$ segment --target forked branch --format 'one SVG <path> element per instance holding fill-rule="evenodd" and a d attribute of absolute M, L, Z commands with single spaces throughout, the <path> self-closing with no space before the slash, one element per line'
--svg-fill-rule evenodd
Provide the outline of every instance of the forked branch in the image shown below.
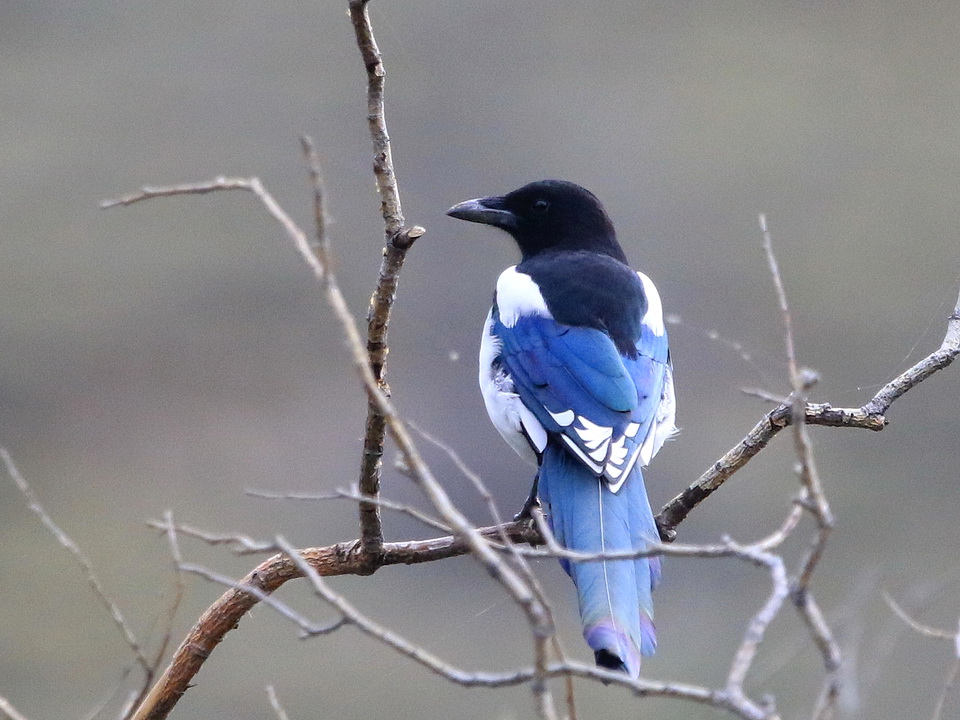
<path fill-rule="evenodd" d="M 946 333 L 940 347 L 887 384 L 870 400 L 859 408 L 839 408 L 826 403 L 807 403 L 804 407 L 804 421 L 806 425 L 859 428 L 875 431 L 883 430 L 887 423 L 886 414 L 894 401 L 932 375 L 950 365 L 960 352 L 960 296 L 947 321 Z M 713 464 L 693 483 L 662 507 L 657 517 L 662 539 L 670 542 L 676 535 L 676 528 L 694 508 L 709 496 L 767 446 L 774 436 L 792 423 L 793 409 L 791 404 L 784 403 L 769 411 L 744 438 Z"/>

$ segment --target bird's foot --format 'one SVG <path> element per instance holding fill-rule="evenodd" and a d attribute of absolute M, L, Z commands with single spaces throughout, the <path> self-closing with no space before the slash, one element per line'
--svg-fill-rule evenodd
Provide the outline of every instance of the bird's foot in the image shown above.
<path fill-rule="evenodd" d="M 530 522 L 533 518 L 533 508 L 541 508 L 539 501 L 535 495 L 527 499 L 519 512 L 513 518 L 514 522 Z"/>

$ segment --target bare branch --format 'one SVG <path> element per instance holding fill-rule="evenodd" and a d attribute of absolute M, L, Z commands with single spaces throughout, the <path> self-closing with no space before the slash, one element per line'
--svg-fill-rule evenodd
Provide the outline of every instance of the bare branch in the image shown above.
<path fill-rule="evenodd" d="M 418 425 L 408 420 L 407 425 L 427 441 L 445 453 L 464 477 L 467 478 L 484 501 L 488 508 L 492 521 L 498 526 L 502 526 L 504 521 L 494 498 L 479 475 L 470 468 L 453 448 Z M 504 534 L 501 538 L 505 546 L 510 545 L 508 537 Z"/>
<path fill-rule="evenodd" d="M 939 349 L 884 386 L 864 408 L 867 413 L 882 415 L 887 411 L 894 401 L 931 375 L 949 365 L 960 352 L 960 295 L 948 320 L 947 331 Z"/>
<path fill-rule="evenodd" d="M 127 206 L 152 198 L 191 194 L 205 194 L 213 192 L 228 190 L 241 190 L 250 191 L 253 178 L 230 178 L 223 176 L 219 176 L 213 180 L 206 182 L 180 184 L 165 186 L 144 186 L 138 191 L 118 198 L 106 200 L 100 203 L 101 209 L 107 209 L 119 206 Z"/>
<path fill-rule="evenodd" d="M 761 214 L 759 218 L 764 248 L 777 294 L 783 320 L 788 368 L 792 391 L 788 404 L 791 408 L 791 424 L 794 429 L 795 450 L 798 458 L 800 479 L 805 491 L 805 507 L 813 514 L 818 526 L 818 531 L 807 557 L 803 562 L 794 589 L 794 593 L 802 593 L 806 591 L 811 576 L 822 554 L 834 520 L 817 471 L 806 423 L 807 392 L 818 379 L 812 371 L 802 372 L 797 365 L 791 315 L 783 281 L 772 245 L 772 239 L 765 215 Z"/>
<path fill-rule="evenodd" d="M 751 620 L 745 632 L 728 674 L 725 690 L 728 695 L 738 701 L 746 701 L 743 685 L 765 635 L 766 629 L 778 614 L 789 591 L 789 587 L 782 558 L 765 551 L 758 550 L 751 546 L 735 546 L 737 556 L 767 568 L 771 576 L 772 588 L 767 600 Z M 769 708 L 771 715 L 773 710 Z"/>
<path fill-rule="evenodd" d="M 169 544 L 171 556 L 174 566 L 174 594 L 166 613 L 166 625 L 161 642 L 154 657 L 152 667 L 155 673 L 171 641 L 174 621 L 185 594 L 185 585 L 180 567 L 183 561 L 177 538 L 175 525 L 172 510 L 167 510 L 164 517 L 165 528 Z"/>
<path fill-rule="evenodd" d="M 784 285 L 779 269 L 765 215 L 759 217 L 765 252 L 778 298 L 783 320 L 788 369 L 792 390 L 789 400 L 795 450 L 799 463 L 799 476 L 803 489 L 803 507 L 813 515 L 818 528 L 790 588 L 790 595 L 821 654 L 826 674 L 823 691 L 813 713 L 814 720 L 827 720 L 832 717 L 840 692 L 840 677 L 841 655 L 839 647 L 817 604 L 809 593 L 809 586 L 812 575 L 821 558 L 834 523 L 834 518 L 819 478 L 806 422 L 807 392 L 818 379 L 814 372 L 799 370 L 796 357 L 791 315 Z"/>
<path fill-rule="evenodd" d="M 180 564 L 183 568 L 232 588 L 207 610 L 176 652 L 171 664 L 137 711 L 135 719 L 166 717 L 211 651 L 244 613 L 261 600 L 278 609 L 285 608 L 307 633 L 312 624 L 269 596 L 274 590 L 293 577 L 309 576 L 317 592 L 335 606 L 350 609 L 345 620 L 377 638 L 459 684 L 495 687 L 529 682 L 542 718 L 557 716 L 546 681 L 553 677 L 582 677 L 627 687 L 637 694 L 682 697 L 723 709 L 743 718 L 770 720 L 777 717 L 774 708 L 755 703 L 743 694 L 743 684 L 766 630 L 789 592 L 825 659 L 828 675 L 824 697 L 814 717 L 824 717 L 833 705 L 837 686 L 832 677 L 839 660 L 838 648 L 807 588 L 833 520 L 819 484 L 805 425 L 813 424 L 881 430 L 886 424 L 884 414 L 894 400 L 934 372 L 949 364 L 960 351 L 960 306 L 953 311 L 942 348 L 894 380 L 861 409 L 807 403 L 802 372 L 797 368 L 788 308 L 764 218 L 762 227 L 787 329 L 787 350 L 794 393 L 775 408 L 738 444 L 660 512 L 658 521 L 663 539 L 671 541 L 687 513 L 757 454 L 782 428 L 794 424 L 804 492 L 778 531 L 748 547 L 733 544 L 699 547 L 668 546 L 650 548 L 647 553 L 695 557 L 735 556 L 768 568 L 774 587 L 764 606 L 750 622 L 723 690 L 639 681 L 569 662 L 549 663 L 547 648 L 552 643 L 562 661 L 547 603 L 524 558 L 531 555 L 561 555 L 575 561 L 594 561 L 608 556 L 579 556 L 557 547 L 546 530 L 547 551 L 515 547 L 514 542 L 541 542 L 541 534 L 527 526 L 499 523 L 499 513 L 481 482 L 477 485 L 498 525 L 476 530 L 458 510 L 425 463 L 390 401 L 385 375 L 387 328 L 405 253 L 424 231 L 419 226 L 405 229 L 383 111 L 383 66 L 367 13 L 367 0 L 350 0 L 350 12 L 367 73 L 368 116 L 386 240 L 384 256 L 367 319 L 367 342 L 363 341 L 332 272 L 319 159 L 309 138 L 302 139 L 314 193 L 316 242 L 312 244 L 257 179 L 218 178 L 208 183 L 149 188 L 103 205 L 128 205 L 148 198 L 239 189 L 252 192 L 283 227 L 324 286 L 329 301 L 347 337 L 353 364 L 361 377 L 369 401 L 358 492 L 348 496 L 360 501 L 361 538 L 355 542 L 297 552 L 279 537 L 276 543 L 258 543 L 245 536 L 210 536 L 199 531 L 179 530 L 210 542 L 226 542 L 245 552 L 284 549 L 237 582 L 197 567 Z M 368 574 L 385 564 L 425 562 L 470 552 L 525 613 L 533 639 L 534 667 L 505 674 L 469 673 L 448 665 L 357 613 L 347 600 L 329 590 L 320 577 L 338 574 Z M 423 516 L 454 535 L 419 542 L 384 543 L 379 508 L 392 505 L 378 496 L 385 434 L 388 429 L 400 449 L 412 478 L 438 512 L 440 521 Z M 782 560 L 768 551 L 792 533 L 804 508 L 816 516 L 819 531 L 793 587 L 788 586 Z M 169 516 L 164 525 L 176 553 L 173 521 Z M 394 508 L 413 515 L 414 509 L 393 504 Z M 503 545 L 498 549 L 491 541 L 497 537 Z"/>
<path fill-rule="evenodd" d="M 550 628 L 550 643 L 562 660 L 564 652 L 552 630 L 552 612 L 543 589 L 529 565 L 510 539 L 506 532 L 501 532 L 501 542 L 510 554 L 514 561 L 513 565 L 527 584 L 542 607 Z M 479 475 L 470 469 L 454 449 L 416 425 L 408 422 L 410 426 L 429 442 L 446 453 L 460 471 L 474 486 L 485 502 L 492 518 L 498 527 L 504 527 L 502 518 L 494 498 Z M 531 617 L 531 625 L 534 629 L 535 652 L 538 658 L 537 666 L 538 676 L 534 678 L 532 687 L 541 717 L 550 718 L 556 717 L 556 710 L 547 686 L 545 670 L 548 657 L 546 640 L 536 628 Z M 576 715 L 572 700 L 572 686 L 568 686 L 567 703 L 571 717 Z"/>
<path fill-rule="evenodd" d="M 410 642 L 394 632 L 379 625 L 365 615 L 342 596 L 335 592 L 328 586 L 310 563 L 282 537 L 278 536 L 276 542 L 286 555 L 310 582 L 316 594 L 337 610 L 347 622 L 356 627 L 365 634 L 387 645 L 403 655 L 450 681 L 460 685 L 486 685 L 496 682 L 495 676 L 484 673 L 470 673 L 457 668 L 436 657 L 425 649 Z"/>
<path fill-rule="evenodd" d="M 333 606 L 361 631 L 453 683 L 468 687 L 503 687 L 535 681 L 536 670 L 524 669 L 506 673 L 468 672 L 450 665 L 419 646 L 413 644 L 390 630 L 380 626 L 364 615 L 344 598 L 330 589 L 317 572 L 314 565 L 282 538 L 278 537 L 276 541 L 311 582 L 316 593 Z M 573 663 L 552 664 L 544 669 L 545 678 L 563 675 L 576 675 L 609 684 L 618 684 L 633 690 L 637 695 L 650 696 L 680 697 L 728 710 L 741 717 L 751 720 L 770 720 L 774 717 L 747 701 L 730 697 L 722 693 L 692 686 L 643 680 L 632 680 L 620 673 L 614 673 Z"/>
<path fill-rule="evenodd" d="M 449 532 L 450 528 L 439 520 L 413 506 L 386 499 L 382 497 L 374 499 L 361 495 L 355 487 L 351 489 L 336 488 L 332 493 L 317 494 L 303 493 L 280 493 L 247 489 L 244 494 L 263 499 L 308 501 L 349 499 L 360 502 L 374 503 L 383 508 L 405 514 L 426 525 L 442 532 Z"/>
<path fill-rule="evenodd" d="M 323 277 L 324 269 L 319 259 L 313 252 L 305 234 L 287 214 L 275 199 L 266 189 L 258 177 L 242 178 L 229 178 L 220 176 L 211 181 L 161 186 L 145 186 L 138 192 L 102 202 L 100 208 L 107 209 L 119 206 L 127 206 L 150 199 L 187 195 L 201 195 L 221 191 L 241 190 L 253 193 L 261 201 L 268 213 L 278 221 L 287 233 L 295 242 L 300 253 L 305 258 L 319 278 Z"/>
<path fill-rule="evenodd" d="M 911 617 L 888 593 L 884 592 L 883 596 L 888 605 L 895 614 L 914 631 L 925 636 L 949 640 L 952 642 L 960 643 L 960 631 L 956 632 L 950 632 L 934 628 L 920 623 Z M 957 647 L 957 656 L 960 657 L 960 644 Z"/>
<path fill-rule="evenodd" d="M 301 139 L 301 147 L 308 164 L 308 174 L 313 192 L 314 200 L 314 224 L 316 239 L 314 250 L 321 264 L 326 268 L 331 267 L 330 241 L 326 230 L 329 221 L 326 209 L 325 191 L 319 155 L 311 137 L 304 135 Z"/>
<path fill-rule="evenodd" d="M 238 555 L 259 554 L 278 551 L 275 544 L 258 541 L 245 534 L 215 534 L 185 525 L 174 525 L 175 531 L 187 536 L 198 539 L 212 546 L 225 545 L 229 546 L 232 552 Z M 151 520 L 146 523 L 148 527 L 162 530 L 169 534 L 169 525 L 164 521 Z"/>
<path fill-rule="evenodd" d="M 137 661 L 149 677 L 154 672 L 151 662 L 147 659 L 140 644 L 119 608 L 107 595 L 89 560 L 74 541 L 56 524 L 43 507 L 39 499 L 19 471 L 8 451 L 0 446 L 0 458 L 8 473 L 27 500 L 30 508 L 61 545 L 71 553 L 79 565 L 87 581 L 96 596 L 107 609 Z"/>
<path fill-rule="evenodd" d="M 450 527 L 440 520 L 410 505 L 400 503 L 380 497 L 373 501 L 353 490 L 336 489 L 336 497 L 364 502 L 374 502 L 382 508 L 405 514 L 429 527 L 442 532 L 450 532 Z"/>
<path fill-rule="evenodd" d="M 829 404 L 806 404 L 804 411 L 804 424 L 837 427 L 850 427 L 879 431 L 887 425 L 885 414 L 895 400 L 933 374 L 949 365 L 960 352 L 960 297 L 948 320 L 947 329 L 942 346 L 886 385 L 870 401 L 860 408 L 836 408 Z M 776 434 L 791 424 L 792 409 L 789 404 L 781 404 L 766 414 L 746 436 L 707 470 L 692 484 L 663 507 L 656 518 L 663 539 L 670 542 L 675 536 L 677 527 L 691 511 L 762 450 Z"/>
<path fill-rule="evenodd" d="M 903 609 L 898 605 L 888 593 L 884 592 L 883 597 L 893 612 L 914 631 L 924 636 L 949 640 L 954 647 L 954 661 L 945 679 L 932 716 L 932 720 L 940 720 L 948 695 L 960 674 L 960 622 L 956 632 L 950 632 L 931 627 L 920 623 L 913 618 Z"/>
<path fill-rule="evenodd" d="M 180 568 L 185 572 L 197 575 L 209 581 L 232 588 L 238 591 L 248 593 L 258 602 L 262 602 L 298 626 L 305 637 L 330 634 L 343 626 L 344 622 L 342 618 L 325 625 L 317 625 L 306 618 L 253 583 L 245 579 L 238 581 L 195 564 L 183 563 Z"/>
<path fill-rule="evenodd" d="M 785 331 L 785 343 L 789 375 L 793 383 L 798 376 L 794 340 L 792 329 L 792 321 L 785 290 L 776 257 L 773 251 L 771 234 L 768 228 L 766 215 L 761 213 L 758 218 L 763 238 L 763 245 L 777 294 L 779 306 L 782 314 Z"/>
<path fill-rule="evenodd" d="M 949 692 L 954 686 L 960 673 L 960 656 L 953 663 L 951 668 L 945 680 L 939 697 L 932 716 L 932 720 L 940 720 Z"/>
<path fill-rule="evenodd" d="M 172 598 L 164 616 L 164 624 L 162 638 L 151 663 L 150 670 L 146 673 L 140 689 L 130 694 L 118 717 L 124 720 L 129 717 L 147 696 L 173 637 L 173 629 L 176 616 L 184 597 L 186 588 L 181 567 L 183 561 L 176 534 L 176 527 L 171 510 L 164 513 L 164 529 L 167 536 L 174 567 L 174 585 Z M 99 715 L 99 710 L 88 715 L 91 720 Z"/>
<path fill-rule="evenodd" d="M 367 0 L 350 0 L 349 9 L 357 43 L 367 74 L 367 117 L 374 155 L 373 167 L 381 202 L 381 211 L 385 228 L 385 247 L 377 285 L 371 298 L 368 316 L 367 350 L 372 371 L 380 390 L 388 397 L 390 392 L 385 376 L 385 366 L 388 350 L 387 333 L 391 309 L 395 299 L 398 277 L 408 250 L 425 231 L 419 226 L 404 231 L 404 221 L 393 163 L 391 146 L 385 120 L 384 99 L 385 71 L 369 18 Z M 385 434 L 385 419 L 379 407 L 371 399 L 368 410 L 359 484 L 361 493 L 373 497 L 378 496 Z M 364 549 L 370 559 L 370 572 L 374 570 L 383 540 L 379 511 L 377 505 L 363 503 L 360 507 L 361 536 Z"/>
<path fill-rule="evenodd" d="M 237 583 L 224 579 L 233 587 L 205 611 L 176 651 L 170 663 L 134 716 L 132 720 L 158 720 L 166 717 L 173 708 L 205 661 L 224 637 L 258 601 L 260 597 L 271 593 L 288 581 L 303 576 L 296 565 L 285 555 L 275 555 L 259 565 Z M 424 541 L 384 543 L 383 565 L 424 563 L 471 553 L 471 547 L 464 538 L 449 535 Z M 356 541 L 319 548 L 301 550 L 300 555 L 322 576 L 359 574 L 366 561 Z M 538 535 L 524 524 L 512 523 L 507 531 L 513 542 L 537 541 Z M 482 528 L 476 531 L 483 537 L 499 537 L 500 528 Z M 184 533 L 183 527 L 178 527 L 179 532 Z"/>
<path fill-rule="evenodd" d="M 818 605 L 809 591 L 798 592 L 792 587 L 791 594 L 793 602 L 809 631 L 814 642 L 821 654 L 826 674 L 823 691 L 812 715 L 814 720 L 826 720 L 832 716 L 840 694 L 842 678 L 841 673 L 841 654 L 839 646 Z"/>

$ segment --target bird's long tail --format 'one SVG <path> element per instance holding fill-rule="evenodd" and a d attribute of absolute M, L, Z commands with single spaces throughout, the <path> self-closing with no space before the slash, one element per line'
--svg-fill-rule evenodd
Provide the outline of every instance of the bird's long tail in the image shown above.
<path fill-rule="evenodd" d="M 657 540 L 658 534 L 638 463 L 616 494 L 611 492 L 606 481 L 598 478 L 561 446 L 550 441 L 545 451 L 540 469 L 539 492 L 553 532 L 560 544 L 571 550 L 588 553 L 640 550 Z M 582 562 L 560 561 L 577 588 L 584 637 L 594 652 L 598 666 L 623 671 L 635 679 L 639 674 L 641 655 L 652 655 L 656 648 L 651 592 L 660 578 L 660 558 L 640 558 L 632 560 L 613 560 Z"/>

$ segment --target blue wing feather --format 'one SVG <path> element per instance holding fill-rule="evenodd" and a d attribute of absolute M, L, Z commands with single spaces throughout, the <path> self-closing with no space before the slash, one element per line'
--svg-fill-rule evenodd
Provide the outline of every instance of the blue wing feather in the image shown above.
<path fill-rule="evenodd" d="M 493 332 L 502 341 L 501 360 L 513 380 L 516 390 L 524 403 L 547 429 L 557 433 L 563 430 L 549 413 L 560 413 L 570 410 L 598 425 L 613 428 L 615 434 L 620 435 L 631 420 L 638 405 L 636 383 L 610 338 L 598 329 L 566 327 L 550 318 L 535 316 L 521 317 L 511 328 L 503 325 L 495 313 Z M 563 431 L 574 442 L 583 445 L 582 440 L 572 427 Z"/>
<path fill-rule="evenodd" d="M 667 357 L 666 335 L 657 336 L 645 328 L 638 340 L 634 357 L 622 356 L 608 335 L 599 329 L 566 326 L 548 317 L 533 315 L 521 317 L 510 328 L 502 323 L 495 310 L 493 331 L 502 343 L 500 361 L 512 378 L 516 392 L 547 431 L 565 436 L 567 443 L 576 446 L 585 454 L 598 450 L 595 442 L 592 448 L 584 438 L 585 420 L 597 426 L 610 429 L 611 444 L 620 443 L 623 451 L 620 461 L 607 467 L 610 457 L 602 458 L 595 464 L 614 481 L 620 470 L 629 467 L 651 429 L 662 395 Z M 571 411 L 578 422 L 558 423 L 554 415 Z M 632 432 L 626 432 L 633 423 Z"/>

